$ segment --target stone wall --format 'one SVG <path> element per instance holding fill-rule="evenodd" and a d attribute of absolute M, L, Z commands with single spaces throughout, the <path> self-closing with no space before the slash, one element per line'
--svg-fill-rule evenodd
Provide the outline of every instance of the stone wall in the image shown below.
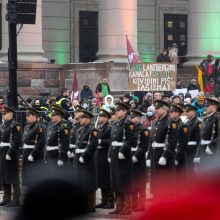
<path fill-rule="evenodd" d="M 17 79 L 18 93 L 21 95 L 25 98 L 30 97 L 34 98 L 40 96 L 38 95 L 44 93 L 46 94 L 47 93 L 51 95 L 55 95 L 59 94 L 60 82 L 60 74 L 62 66 L 58 65 L 50 64 L 19 64 L 18 66 L 17 75 Z M 8 68 L 7 64 L 1 64 L 0 67 L 0 94 L 6 96 L 8 89 Z"/>
<path fill-rule="evenodd" d="M 76 70 L 79 89 L 80 91 L 86 82 L 94 92 L 96 87 L 100 80 L 106 78 L 110 86 L 112 92 L 111 93 L 115 95 L 120 95 L 127 91 L 128 91 L 128 68 L 127 63 L 104 62 L 102 63 L 78 63 L 62 65 L 50 64 L 19 64 L 17 73 L 17 77 L 18 93 L 25 98 L 30 97 L 35 98 L 42 94 L 47 94 L 51 96 L 57 96 L 62 88 L 65 87 L 71 89 L 73 74 Z M 193 67 L 183 67 L 178 69 L 178 73 L 177 78 L 183 81 L 184 85 L 188 85 L 188 84 L 192 78 L 197 79 L 196 69 Z M 8 68 L 6 64 L 0 64 L 0 95 L 6 96 L 8 89 Z"/>

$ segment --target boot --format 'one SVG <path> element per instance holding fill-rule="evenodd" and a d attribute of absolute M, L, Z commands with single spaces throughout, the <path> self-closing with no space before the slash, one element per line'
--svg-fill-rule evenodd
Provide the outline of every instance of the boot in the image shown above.
<path fill-rule="evenodd" d="M 130 192 L 125 192 L 124 195 L 124 203 L 123 207 L 124 206 L 122 210 L 119 214 L 122 215 L 131 215 L 132 213 L 132 193 Z"/>
<path fill-rule="evenodd" d="M 121 212 L 123 208 L 124 196 L 123 198 L 123 193 L 117 192 L 116 197 L 116 206 L 114 210 L 108 213 L 111 214 L 119 214 L 120 212 L 120 210 Z"/>

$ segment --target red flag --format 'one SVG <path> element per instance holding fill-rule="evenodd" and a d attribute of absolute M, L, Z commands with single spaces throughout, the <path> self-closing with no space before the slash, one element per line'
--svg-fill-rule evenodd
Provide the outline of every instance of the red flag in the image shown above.
<path fill-rule="evenodd" d="M 96 94 L 97 104 L 100 109 L 101 105 L 101 102 L 100 97 L 101 99 L 100 94 L 98 91 Z"/>
<path fill-rule="evenodd" d="M 128 61 L 131 63 L 136 63 L 140 61 L 139 59 L 139 55 L 136 53 L 135 53 L 130 41 L 129 40 L 127 34 L 126 36 L 127 50 Z"/>
<path fill-rule="evenodd" d="M 76 69 L 73 75 L 72 85 L 71 100 L 71 101 L 76 100 L 80 99 L 79 98 L 79 94 L 78 85 L 76 71 Z"/>

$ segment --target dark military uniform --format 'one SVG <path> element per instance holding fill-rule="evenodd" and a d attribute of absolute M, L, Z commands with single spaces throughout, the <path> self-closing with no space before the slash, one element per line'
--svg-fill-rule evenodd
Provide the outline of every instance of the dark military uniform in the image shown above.
<path fill-rule="evenodd" d="M 192 118 L 194 119 L 188 121 L 186 125 L 188 126 L 189 130 L 188 145 L 187 143 L 186 155 L 187 167 L 191 169 L 194 167 L 194 162 L 193 162 L 195 157 L 198 150 L 198 149 L 200 142 L 200 135 L 201 121 L 199 121 L 197 117 Z"/>
<path fill-rule="evenodd" d="M 139 129 L 136 129 L 135 125 L 132 122 L 126 121 L 126 116 L 120 120 L 113 123 L 111 133 L 111 142 L 112 140 L 111 146 L 109 152 L 111 152 L 109 156 L 111 159 L 110 167 L 111 177 L 111 184 L 112 190 L 116 192 L 116 209 L 110 214 L 118 214 L 118 213 L 122 214 L 126 213 L 131 214 L 132 210 L 132 196 L 131 194 L 133 190 L 133 178 L 132 169 L 133 171 L 132 159 L 131 148 L 137 146 L 137 138 L 139 133 Z M 122 103 L 118 103 L 115 109 L 129 109 L 126 104 Z M 120 158 L 121 153 L 125 158 Z"/>
<path fill-rule="evenodd" d="M 158 196 L 158 193 L 166 194 L 173 193 L 172 191 L 174 186 L 175 176 L 175 151 L 177 143 L 178 137 L 178 133 L 177 126 L 176 122 L 169 120 L 169 116 L 167 113 L 164 117 L 160 118 L 153 124 L 151 134 L 151 145 L 150 145 L 148 157 L 151 161 L 151 190 L 154 196 Z M 159 192 L 157 187 L 160 187 L 160 184 L 166 184 L 169 179 L 169 188 L 167 188 L 167 192 Z M 164 106 L 169 106 L 168 104 L 162 101 L 157 100 L 154 104 L 157 109 Z"/>
<path fill-rule="evenodd" d="M 107 159 L 109 148 L 111 140 L 111 127 L 110 125 L 107 121 L 105 124 L 100 126 L 98 130 L 98 144 L 96 152 L 96 159 L 97 179 L 97 184 L 98 188 L 101 188 L 102 200 L 101 204 L 98 205 L 97 208 L 109 208 L 114 207 L 114 193 L 110 190 L 111 188 L 110 175 L 110 167 L 109 163 Z M 104 116 L 109 118 L 110 114 L 104 110 L 101 110 L 99 116 Z"/>
<path fill-rule="evenodd" d="M 21 127 L 19 123 L 12 119 L 13 120 L 3 122 L 0 126 L 1 137 L 0 148 L 0 153 L 1 167 L 0 167 L 2 175 L 2 181 L 4 194 L 3 195 L 3 200 L 0 205 L 5 205 L 11 202 L 11 197 L 12 191 L 11 186 L 12 184 L 13 190 L 13 196 L 12 194 L 14 205 L 19 205 L 20 203 L 20 192 L 19 169 L 19 155 L 18 150 L 22 143 L 22 140 Z M 4 113 L 5 112 L 14 112 L 14 110 L 6 106 L 3 110 L 3 115 Z M 11 158 L 11 160 L 6 159 L 6 155 L 9 155 Z"/>
<path fill-rule="evenodd" d="M 76 146 L 74 162 L 74 171 L 76 172 L 76 176 L 79 181 L 81 186 L 88 192 L 89 192 L 88 211 L 91 212 L 95 210 L 95 192 L 97 188 L 96 175 L 96 170 L 94 153 L 95 153 L 98 143 L 97 131 L 94 127 L 93 125 L 89 124 L 86 126 L 82 126 L 77 130 L 76 137 Z M 84 111 L 82 116 L 80 117 L 87 117 L 91 118 L 93 117 L 91 113 L 86 111 Z"/>
<path fill-rule="evenodd" d="M 133 162 L 133 173 L 134 187 L 134 191 L 132 195 L 132 200 L 133 210 L 136 211 L 141 211 L 145 209 L 146 193 L 146 185 L 147 177 L 146 172 L 147 174 L 145 155 L 148 149 L 150 137 L 150 131 L 146 128 L 141 127 L 140 130 L 138 139 L 138 143 L 137 147 L 133 148 L 132 149 L 132 155 L 138 160 L 134 162 L 134 159 Z"/>
<path fill-rule="evenodd" d="M 55 169 L 59 166 L 62 167 L 67 164 L 67 153 L 69 146 L 69 135 L 70 133 L 68 125 L 66 121 L 62 119 L 59 122 L 55 124 L 51 122 L 49 126 L 48 127 L 47 133 L 46 150 L 46 155 L 45 157 L 47 165 L 50 168 Z M 53 104 L 52 109 L 52 116 L 53 118 L 53 114 L 57 114 L 61 116 L 64 114 L 63 110 L 58 106 Z"/>
<path fill-rule="evenodd" d="M 49 167 L 57 167 L 58 165 L 57 163 L 59 160 L 64 162 L 64 166 L 67 161 L 67 152 L 69 145 L 69 129 L 68 125 L 65 121 L 61 120 L 59 123 L 55 124 L 51 123 L 48 128 L 47 135 L 46 157 L 46 162 Z"/>
<path fill-rule="evenodd" d="M 217 112 L 213 112 L 212 114 L 208 115 L 203 119 L 202 124 L 202 130 L 201 134 L 202 134 L 201 140 L 200 153 L 199 151 L 200 161 L 201 165 L 206 165 L 210 163 L 214 163 L 215 158 L 216 159 L 219 160 L 219 158 L 216 158 L 217 154 L 217 147 L 218 127 L 218 119 Z M 212 105 L 216 105 L 216 107 L 219 103 L 219 101 L 215 98 L 206 98 L 207 103 L 206 104 L 207 106 Z"/>
<path fill-rule="evenodd" d="M 69 155 L 68 155 L 71 160 L 72 161 L 74 157 L 76 146 L 76 135 L 77 131 L 80 127 L 81 126 L 79 122 L 80 121 L 75 121 L 75 122 L 72 126 L 71 130 L 70 131 L 70 138 L 69 151 Z M 79 105 L 77 105 L 75 109 L 75 112 L 73 113 L 80 112 L 83 110 L 85 110 Z"/>
<path fill-rule="evenodd" d="M 43 162 L 44 151 L 46 138 L 46 126 L 42 124 L 37 121 L 34 122 L 26 125 L 24 129 L 23 138 L 23 155 L 22 160 L 23 158 L 22 169 L 22 185 L 25 186 L 30 186 L 31 181 L 33 181 L 33 177 L 35 169 L 39 165 L 38 170 Z M 31 155 L 33 157 L 33 161 L 29 161 L 28 158 Z"/>

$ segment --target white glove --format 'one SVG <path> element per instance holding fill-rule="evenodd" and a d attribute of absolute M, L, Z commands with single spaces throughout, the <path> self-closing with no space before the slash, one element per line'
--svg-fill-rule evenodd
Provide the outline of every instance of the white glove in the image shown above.
<path fill-rule="evenodd" d="M 30 162 L 34 162 L 34 159 L 32 155 L 29 155 L 28 158 L 29 163 Z"/>
<path fill-rule="evenodd" d="M 98 139 L 98 144 L 101 144 L 101 139 Z"/>
<path fill-rule="evenodd" d="M 71 158 L 71 151 L 67 151 L 67 154 L 68 158 Z"/>
<path fill-rule="evenodd" d="M 137 163 L 138 161 L 137 157 L 136 156 L 132 156 L 132 159 L 133 163 Z"/>
<path fill-rule="evenodd" d="M 118 155 L 118 159 L 123 160 L 121 159 L 125 159 L 125 157 L 123 153 L 119 152 Z"/>
<path fill-rule="evenodd" d="M 151 160 L 147 159 L 149 160 L 146 160 L 146 165 L 149 169 L 151 166 Z"/>
<path fill-rule="evenodd" d="M 74 158 L 75 155 L 72 151 L 71 156 L 70 158 Z"/>
<path fill-rule="evenodd" d="M 175 160 L 175 166 L 178 166 L 179 164 L 177 160 Z"/>
<path fill-rule="evenodd" d="M 166 158 L 164 157 L 160 157 L 158 164 L 162 166 L 165 166 L 167 161 L 166 162 Z"/>
<path fill-rule="evenodd" d="M 65 163 L 61 160 L 58 160 L 57 164 L 59 165 L 57 166 L 63 166 L 64 164 Z"/>
<path fill-rule="evenodd" d="M 80 164 L 81 163 L 85 163 L 84 159 L 81 157 L 79 159 Z"/>
<path fill-rule="evenodd" d="M 207 146 L 205 151 L 207 151 L 205 152 L 209 155 L 212 155 L 213 153 L 210 148 L 211 147 Z"/>
<path fill-rule="evenodd" d="M 71 123 L 73 123 L 73 118 L 72 117 L 68 117 L 68 121 Z"/>
<path fill-rule="evenodd" d="M 148 157 L 148 150 L 145 154 L 145 159 L 149 158 Z"/>
<path fill-rule="evenodd" d="M 5 159 L 9 161 L 12 160 L 11 156 L 7 154 Z"/>
<path fill-rule="evenodd" d="M 193 159 L 193 162 L 196 163 L 200 163 L 200 157 L 197 157 Z"/>
<path fill-rule="evenodd" d="M 108 158 L 108 162 L 111 163 L 111 158 Z"/>

